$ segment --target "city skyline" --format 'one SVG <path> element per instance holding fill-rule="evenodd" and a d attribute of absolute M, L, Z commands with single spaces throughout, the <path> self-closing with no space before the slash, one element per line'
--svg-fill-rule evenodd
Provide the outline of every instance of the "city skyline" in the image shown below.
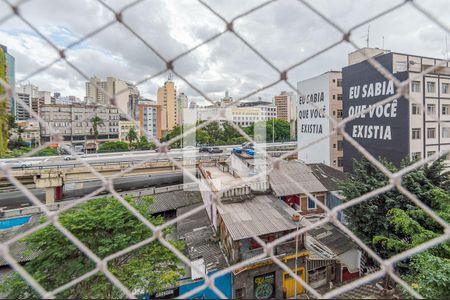
<path fill-rule="evenodd" d="M 301 21 L 294 17 L 306 7 L 294 1 L 279 1 L 236 21 L 235 30 L 281 70 L 338 41 L 342 35 L 308 11 Z M 276 73 L 234 36 L 228 33 L 176 61 L 174 65 L 176 71 L 213 99 L 219 98 L 227 88 L 236 99 L 276 79 Z M 174 3 L 159 3 L 143 1 L 125 13 L 125 21 L 151 44 L 156 44 L 156 50 L 162 53 L 164 58 L 170 59 L 223 30 L 223 23 L 198 3 L 187 8 L 185 1 Z M 165 68 L 164 63 L 118 23 L 66 52 L 68 60 L 76 64 L 85 75 L 104 77 L 111 76 L 135 83 Z M 428 21 L 426 17 L 405 4 L 392 19 L 388 14 L 370 24 L 369 46 L 384 48 L 397 52 L 411 53 L 410 48 L 416 49 L 413 54 L 434 57 L 445 57 L 445 32 Z M 49 9 L 46 3 L 32 3 L 23 4 L 21 12 L 57 46 L 63 48 L 89 32 L 88 28 L 92 29 L 105 23 L 114 17 L 106 9 L 89 1 L 82 5 L 69 2 L 60 7 L 56 4 Z M 16 59 L 16 75 L 18 83 L 28 74 L 58 57 L 57 53 L 28 27 L 18 21 L 14 20 L 5 23 L 0 31 L 0 39 Z M 44 90 L 55 90 L 55 86 L 63 86 L 61 93 L 83 98 L 85 79 L 64 63 L 56 63 L 38 77 L 33 77 L 28 80 L 40 86 Z M 368 13 L 365 9 L 367 2 L 361 1 L 353 5 L 351 11 L 347 11 L 349 1 L 339 5 L 315 1 L 313 5 L 345 30 L 366 18 L 393 6 L 392 1 L 378 1 Z M 346 65 L 346 53 L 356 50 L 346 44 L 341 44 L 288 73 L 291 83 L 324 73 L 332 69 L 339 69 Z M 166 73 L 138 86 L 144 97 L 156 99 L 156 90 L 167 77 Z M 239 11 L 217 3 L 209 4 L 215 9 L 229 19 L 259 3 L 248 1 Z M 438 17 L 444 16 L 447 9 L 443 0 L 438 2 L 418 1 Z M 367 46 L 367 25 L 352 31 L 352 39 L 360 47 Z M 176 89 L 183 91 L 190 99 L 198 101 L 202 98 L 180 79 Z M 257 94 L 263 98 L 270 98 L 282 90 L 289 90 L 288 86 L 283 83 Z M 162 17 L 150 20 L 139 18 L 139 12 L 143 9 L 158 9 Z M 78 13 L 90 17 L 93 23 L 88 27 L 72 17 Z M 45 16 L 50 10 L 54 19 L 59 22 L 59 26 L 48 26 Z M 113 8 L 120 9 L 123 5 L 116 1 L 107 1 Z M 201 16 L 206 22 L 196 22 L 190 15 Z M 269 33 L 265 39 L 254 40 L 268 29 Z M 401 21 L 415 19 L 413 28 Z M 128 37 L 126 44 L 115 42 Z M 7 12 L 6 4 L 1 4 L 0 8 Z M 172 28 L 176 20 L 181 26 Z M 152 29 L 147 33 L 143 31 L 143 27 Z M 267 19 L 274 25 L 267 27 Z M 285 30 L 292 27 L 299 30 Z M 231 48 L 237 51 L 226 51 Z M 284 14 L 280 19 L 281 10 Z"/>

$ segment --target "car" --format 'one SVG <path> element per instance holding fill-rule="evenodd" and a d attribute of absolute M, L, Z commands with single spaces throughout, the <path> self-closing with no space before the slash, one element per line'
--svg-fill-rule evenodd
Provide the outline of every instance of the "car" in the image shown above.
<path fill-rule="evenodd" d="M 200 146 L 199 151 L 200 152 L 209 152 L 210 147 L 206 146 Z"/>
<path fill-rule="evenodd" d="M 208 153 L 223 153 L 223 150 L 221 148 L 217 147 L 212 147 L 208 149 Z"/>
<path fill-rule="evenodd" d="M 249 149 L 254 149 L 254 144 L 251 142 L 244 142 L 242 145 L 242 149 L 244 150 Z"/>
<path fill-rule="evenodd" d="M 182 147 L 182 151 L 194 151 L 197 149 L 193 146 L 187 146 L 183 148 Z"/>
<path fill-rule="evenodd" d="M 32 167 L 32 163 L 31 162 L 21 161 L 11 161 L 6 163 L 11 165 L 11 168 L 28 168 Z"/>
<path fill-rule="evenodd" d="M 64 155 L 64 160 L 68 161 L 69 160 L 74 160 L 77 158 L 73 155 L 66 155 L 65 157 Z"/>

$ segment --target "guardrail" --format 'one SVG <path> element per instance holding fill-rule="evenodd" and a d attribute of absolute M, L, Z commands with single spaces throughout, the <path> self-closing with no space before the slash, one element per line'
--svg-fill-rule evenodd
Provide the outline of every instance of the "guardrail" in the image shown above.
<path fill-rule="evenodd" d="M 143 196 L 149 196 L 162 193 L 176 191 L 198 187 L 198 183 L 188 183 L 182 184 L 156 188 L 146 188 L 141 190 L 137 190 L 118 193 L 121 195 L 124 196 L 138 197 Z M 0 210 L 0 218 L 8 218 L 27 215 L 38 214 L 42 213 L 40 206 L 30 206 L 21 208 L 5 210 Z M 47 209 L 51 211 L 56 211 L 65 206 L 75 203 L 78 200 L 69 200 L 65 201 L 55 203 L 46 204 Z M 107 195 L 100 195 L 97 197 L 103 197 Z"/>

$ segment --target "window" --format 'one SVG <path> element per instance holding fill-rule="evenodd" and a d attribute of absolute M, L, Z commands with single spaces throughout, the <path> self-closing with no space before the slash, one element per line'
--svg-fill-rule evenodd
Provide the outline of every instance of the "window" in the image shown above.
<path fill-rule="evenodd" d="M 336 99 L 336 95 L 334 95 L 332 97 L 334 101 Z"/>
<path fill-rule="evenodd" d="M 442 107 L 442 112 L 441 110 L 442 115 L 449 115 L 450 113 L 450 105 L 448 104 L 443 104 Z"/>
<path fill-rule="evenodd" d="M 307 206 L 308 210 L 312 209 L 316 209 L 317 208 L 316 203 L 317 202 L 315 202 L 311 199 L 308 196 L 308 201 Z"/>
<path fill-rule="evenodd" d="M 235 299 L 242 299 L 246 298 L 244 296 L 244 289 L 242 288 L 238 288 L 240 289 L 236 289 L 235 292 Z"/>
<path fill-rule="evenodd" d="M 337 149 L 338 151 L 342 151 L 343 149 L 343 141 L 337 141 Z"/>
<path fill-rule="evenodd" d="M 412 114 L 415 115 L 420 115 L 421 113 L 421 106 L 418 104 L 412 104 L 411 106 L 412 110 Z"/>
<path fill-rule="evenodd" d="M 337 100 L 343 100 L 343 95 L 342 94 L 338 94 L 337 96 Z"/>
<path fill-rule="evenodd" d="M 442 94 L 448 94 L 449 92 L 449 83 L 442 83 Z"/>
<path fill-rule="evenodd" d="M 342 79 L 337 79 L 337 86 L 340 87 L 342 86 Z"/>
<path fill-rule="evenodd" d="M 343 157 L 338 157 L 338 167 L 343 167 Z"/>
<path fill-rule="evenodd" d="M 420 128 L 413 128 L 412 131 L 412 138 L 413 140 L 418 139 L 422 138 L 419 136 L 421 136 L 420 133 Z"/>
<path fill-rule="evenodd" d="M 434 104 L 427 104 L 427 115 L 435 115 L 436 113 L 436 105 Z"/>
<path fill-rule="evenodd" d="M 412 81 L 411 86 L 412 93 L 413 92 L 420 92 L 420 81 Z"/>
<path fill-rule="evenodd" d="M 435 154 L 437 152 L 435 151 L 428 151 L 427 153 L 427 157 L 429 157 Z"/>
<path fill-rule="evenodd" d="M 343 116 L 343 110 L 342 109 L 338 109 L 337 112 L 337 118 L 342 118 Z"/>
<path fill-rule="evenodd" d="M 427 83 L 427 92 L 430 93 L 435 93 L 435 87 L 436 83 L 434 82 L 430 82 L 432 81 L 428 82 Z"/>
<path fill-rule="evenodd" d="M 421 159 L 421 152 L 414 152 L 412 153 L 411 154 L 411 159 L 413 160 L 417 160 Z"/>
<path fill-rule="evenodd" d="M 442 138 L 450 138 L 450 127 L 442 127 Z"/>
<path fill-rule="evenodd" d="M 436 128 L 428 128 L 427 131 L 427 137 L 428 139 L 432 139 L 436 138 Z"/>

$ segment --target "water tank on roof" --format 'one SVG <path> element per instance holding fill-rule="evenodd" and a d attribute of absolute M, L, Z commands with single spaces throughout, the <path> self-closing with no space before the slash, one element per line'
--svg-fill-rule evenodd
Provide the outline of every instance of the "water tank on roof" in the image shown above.
<path fill-rule="evenodd" d="M 247 149 L 246 151 L 248 155 L 253 156 L 255 155 L 255 150 L 251 149 Z"/>

